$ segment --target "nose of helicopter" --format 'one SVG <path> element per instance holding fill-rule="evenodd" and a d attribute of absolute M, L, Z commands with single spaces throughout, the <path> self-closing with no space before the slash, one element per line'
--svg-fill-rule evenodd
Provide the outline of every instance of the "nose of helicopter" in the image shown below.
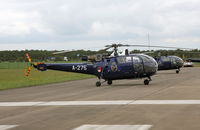
<path fill-rule="evenodd" d="M 152 59 L 153 61 L 154 66 L 152 70 L 154 74 L 157 72 L 158 68 L 158 64 L 155 59 Z"/>
<path fill-rule="evenodd" d="M 174 65 L 179 68 L 183 66 L 184 62 L 181 58 L 177 57 L 174 57 L 176 62 L 174 62 Z"/>
<path fill-rule="evenodd" d="M 145 55 L 144 56 L 143 58 L 144 58 L 143 60 L 144 60 L 144 66 L 145 72 L 149 74 L 149 75 L 153 75 L 157 72 L 158 68 L 158 64 L 155 59 L 149 56 Z M 148 62 L 147 60 L 146 62 L 147 58 L 145 61 L 145 59 L 144 57 L 147 57 L 148 58 Z"/>
<path fill-rule="evenodd" d="M 184 61 L 180 58 L 178 56 L 177 61 L 177 65 L 180 67 L 182 67 L 184 63 Z"/>

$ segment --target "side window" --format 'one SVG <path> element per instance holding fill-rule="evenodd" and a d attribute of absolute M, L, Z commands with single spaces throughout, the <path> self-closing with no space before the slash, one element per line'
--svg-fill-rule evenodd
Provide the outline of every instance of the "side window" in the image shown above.
<path fill-rule="evenodd" d="M 126 58 L 124 57 L 117 57 L 117 61 L 119 64 L 122 63 L 126 63 Z"/>
<path fill-rule="evenodd" d="M 131 58 L 132 57 L 128 56 L 126 58 L 126 63 L 128 63 L 132 62 Z"/>
<path fill-rule="evenodd" d="M 131 57 L 129 56 L 125 57 L 117 57 L 117 61 L 119 64 L 122 63 L 128 63 L 132 62 Z"/>
<path fill-rule="evenodd" d="M 137 57 L 133 56 L 133 63 L 140 63 L 141 61 L 139 57 Z"/>
<path fill-rule="evenodd" d="M 171 59 L 172 63 L 176 64 L 176 60 L 173 56 Z"/>

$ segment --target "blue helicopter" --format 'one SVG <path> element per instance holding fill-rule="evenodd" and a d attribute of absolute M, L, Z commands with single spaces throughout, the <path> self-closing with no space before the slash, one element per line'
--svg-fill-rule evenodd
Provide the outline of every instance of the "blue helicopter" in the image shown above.
<path fill-rule="evenodd" d="M 107 82 L 108 85 L 111 85 L 113 80 L 126 79 L 136 79 L 145 78 L 144 83 L 146 85 L 148 85 L 151 80 L 152 82 L 151 76 L 155 75 L 158 69 L 158 65 L 155 59 L 147 55 L 143 54 L 130 54 L 126 53 L 125 55 L 120 56 L 118 53 L 118 47 L 125 47 L 130 45 L 117 44 L 113 44 L 111 45 L 107 45 L 105 51 L 114 47 L 113 56 L 103 55 L 102 54 L 91 56 L 83 56 L 82 59 L 84 61 L 89 61 L 93 62 L 91 64 L 85 63 L 53 63 L 49 64 L 43 63 L 31 63 L 31 59 L 27 53 L 26 55 L 29 61 L 33 67 L 38 69 L 39 71 L 54 70 L 62 71 L 79 73 L 88 74 L 97 76 L 99 80 L 96 83 L 96 87 L 100 87 L 102 83 Z M 27 75 L 28 76 L 30 72 L 29 68 Z"/>
<path fill-rule="evenodd" d="M 156 62 L 157 60 L 158 66 L 158 70 L 169 70 L 176 69 L 176 71 L 177 75 L 180 71 L 180 68 L 183 67 L 184 62 L 180 57 L 176 56 L 158 56 L 160 57 L 155 57 Z"/>

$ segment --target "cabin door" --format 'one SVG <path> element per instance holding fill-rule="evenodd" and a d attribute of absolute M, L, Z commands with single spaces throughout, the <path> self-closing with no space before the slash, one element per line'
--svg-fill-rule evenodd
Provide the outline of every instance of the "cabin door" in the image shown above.
<path fill-rule="evenodd" d="M 143 63 L 141 59 L 138 57 L 134 56 L 132 57 L 133 59 L 133 72 L 136 78 L 137 77 L 141 77 L 142 73 L 143 75 L 144 70 Z"/>

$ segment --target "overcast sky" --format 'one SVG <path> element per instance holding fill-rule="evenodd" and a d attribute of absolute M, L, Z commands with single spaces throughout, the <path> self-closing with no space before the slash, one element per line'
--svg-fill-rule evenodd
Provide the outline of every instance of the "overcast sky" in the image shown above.
<path fill-rule="evenodd" d="M 144 44 L 148 45 L 148 40 L 147 36 L 149 32 L 151 45 L 171 46 L 184 47 L 200 48 L 200 0 L 0 0 L 0 50 L 44 49 L 53 50 L 89 49 L 102 48 L 107 44 L 117 43 L 132 44 Z"/>

